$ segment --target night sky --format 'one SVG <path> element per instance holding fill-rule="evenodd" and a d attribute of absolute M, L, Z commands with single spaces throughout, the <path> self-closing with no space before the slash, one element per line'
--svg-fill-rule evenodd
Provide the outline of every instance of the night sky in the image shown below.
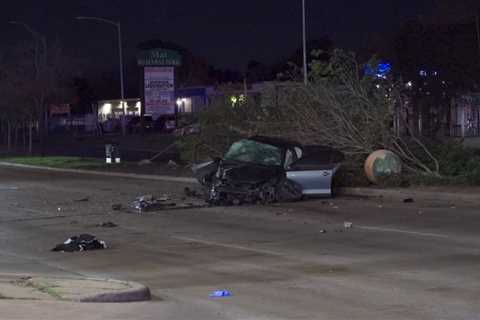
<path fill-rule="evenodd" d="M 215 66 L 243 69 L 247 62 L 252 59 L 266 63 L 274 63 L 290 55 L 301 44 L 301 0 L 245 0 L 241 1 L 227 0 L 137 0 L 133 1 L 103 0 L 76 1 L 72 0 L 20 0 L 2 4 L 0 15 L 0 35 L 5 45 L 28 39 L 28 34 L 17 26 L 6 24 L 10 20 L 17 20 L 26 22 L 52 39 L 58 38 L 69 53 L 103 67 L 114 65 L 116 39 L 113 27 L 93 22 L 74 21 L 75 16 L 98 16 L 122 21 L 124 33 L 124 45 L 128 57 L 133 58 L 138 42 L 154 38 L 172 41 L 186 47 Z M 373 36 L 389 37 L 405 20 L 430 12 L 432 0 L 371 0 L 367 1 L 345 0 L 327 1 L 307 0 L 309 38 L 313 39 L 326 35 L 330 36 L 337 46 L 355 49 L 361 47 Z"/>

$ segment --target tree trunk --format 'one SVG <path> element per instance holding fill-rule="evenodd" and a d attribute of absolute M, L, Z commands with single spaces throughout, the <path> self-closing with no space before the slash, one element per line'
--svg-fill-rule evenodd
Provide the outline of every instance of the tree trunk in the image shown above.
<path fill-rule="evenodd" d="M 41 157 L 45 156 L 46 152 L 46 148 L 48 132 L 48 111 L 43 106 L 42 111 L 42 115 L 40 118 L 40 139 Z M 43 98 L 42 101 L 42 106 L 43 104 Z"/>
<path fill-rule="evenodd" d="M 14 146 L 15 150 L 17 150 L 19 145 L 19 135 L 18 124 L 19 123 L 15 124 L 14 131 Z"/>
<path fill-rule="evenodd" d="M 29 130 L 28 139 L 28 149 L 29 155 L 32 155 L 33 151 L 33 121 L 30 120 L 28 123 L 28 132 Z"/>
<path fill-rule="evenodd" d="M 11 149 L 11 125 L 10 121 L 7 121 L 7 150 L 10 151 Z"/>
<path fill-rule="evenodd" d="M 22 125 L 22 133 L 23 147 L 23 151 L 24 153 L 27 149 L 27 128 L 28 122 L 26 121 L 24 121 Z"/>

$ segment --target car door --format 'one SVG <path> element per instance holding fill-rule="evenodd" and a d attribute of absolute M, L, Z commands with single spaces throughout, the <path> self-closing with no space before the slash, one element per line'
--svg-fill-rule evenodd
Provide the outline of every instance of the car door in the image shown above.
<path fill-rule="evenodd" d="M 332 194 L 332 185 L 333 177 L 340 165 L 337 163 L 330 163 L 323 161 L 324 155 L 314 154 L 309 154 L 305 154 L 299 159 L 288 165 L 286 169 L 287 173 L 287 178 L 297 183 L 302 187 L 304 195 L 331 196 Z"/>

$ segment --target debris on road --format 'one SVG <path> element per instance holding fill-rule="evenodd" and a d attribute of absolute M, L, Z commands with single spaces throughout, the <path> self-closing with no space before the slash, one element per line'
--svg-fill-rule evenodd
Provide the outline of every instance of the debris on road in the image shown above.
<path fill-rule="evenodd" d="M 58 252 L 74 252 L 103 249 L 107 248 L 106 242 L 96 239 L 95 236 L 88 234 L 82 234 L 78 236 L 74 236 L 66 240 L 65 242 L 54 247 L 51 251 Z"/>
<path fill-rule="evenodd" d="M 145 159 L 138 162 L 139 167 L 140 166 L 147 166 L 152 164 L 153 163 L 152 161 L 148 159 Z"/>
<path fill-rule="evenodd" d="M 204 195 L 202 193 L 195 190 L 190 189 L 189 187 L 185 187 L 184 192 L 185 196 L 192 198 L 199 198 L 203 199 L 204 197 Z"/>
<path fill-rule="evenodd" d="M 135 209 L 140 213 L 146 211 L 159 210 L 174 207 L 178 205 L 174 202 L 170 200 L 172 199 L 167 195 L 164 195 L 157 199 L 152 195 L 144 195 L 139 197 L 138 197 L 133 201 L 132 206 Z"/>
<path fill-rule="evenodd" d="M 113 228 L 118 227 L 118 225 L 110 221 L 106 221 L 108 222 L 103 222 L 96 225 L 97 227 L 106 228 Z"/>
<path fill-rule="evenodd" d="M 339 207 L 333 202 L 329 202 L 329 206 L 333 209 L 339 209 Z"/>
<path fill-rule="evenodd" d="M 413 198 L 407 198 L 402 201 L 405 203 L 414 203 L 415 202 Z"/>
<path fill-rule="evenodd" d="M 173 160 L 169 160 L 167 164 L 167 166 L 173 169 L 174 169 L 178 168 L 178 164 L 174 161 Z"/>
<path fill-rule="evenodd" d="M 158 204 L 156 200 L 154 199 L 152 195 L 146 195 L 138 197 L 132 202 L 132 207 L 140 212 L 146 211 L 150 209 L 151 209 Z"/>
<path fill-rule="evenodd" d="M 158 202 L 159 201 L 163 202 L 171 200 L 170 196 L 169 196 L 165 194 L 164 195 L 158 198 Z"/>
<path fill-rule="evenodd" d="M 74 202 L 87 202 L 89 201 L 89 197 L 82 197 L 84 198 L 74 199 Z"/>
<path fill-rule="evenodd" d="M 136 212 L 141 213 L 149 211 L 156 211 L 176 209 L 185 209 L 202 208 L 207 206 L 207 204 L 202 198 L 202 201 L 196 201 L 193 199 L 188 199 L 185 197 L 173 197 L 167 194 L 162 195 L 157 197 L 151 194 L 148 194 L 137 197 L 130 205 L 130 208 L 134 209 Z M 188 189 L 190 193 L 196 192 Z"/>
<path fill-rule="evenodd" d="M 353 223 L 351 222 L 344 222 L 344 225 L 345 229 L 349 229 L 353 227 Z"/>
<path fill-rule="evenodd" d="M 121 209 L 123 208 L 122 204 L 114 204 L 111 206 L 112 210 L 117 211 L 123 210 Z"/>
<path fill-rule="evenodd" d="M 150 202 L 155 200 L 154 196 L 151 194 L 146 194 L 148 195 L 143 195 L 136 198 L 140 201 L 149 202 Z"/>
<path fill-rule="evenodd" d="M 218 290 L 213 292 L 208 296 L 216 298 L 225 297 L 231 297 L 233 295 L 230 291 L 224 290 Z"/>
<path fill-rule="evenodd" d="M 324 229 L 321 229 L 319 232 L 323 234 L 327 233 L 328 232 Z"/>

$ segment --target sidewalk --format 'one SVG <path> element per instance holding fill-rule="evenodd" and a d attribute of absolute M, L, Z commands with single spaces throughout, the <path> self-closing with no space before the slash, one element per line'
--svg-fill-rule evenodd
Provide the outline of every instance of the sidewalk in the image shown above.
<path fill-rule="evenodd" d="M 433 201 L 438 199 L 454 203 L 469 203 L 480 204 L 480 187 L 456 187 L 442 186 L 440 187 L 422 187 L 395 189 L 385 189 L 373 187 L 351 188 L 343 188 L 339 190 L 339 195 L 350 196 L 380 198 L 387 200 L 392 200 L 396 201 L 411 198 L 415 200 Z M 79 174 L 87 174 L 101 176 L 160 181 L 189 184 L 193 185 L 198 184 L 197 180 L 193 178 L 162 175 L 139 174 L 133 173 L 105 172 L 92 170 L 64 169 L 17 164 L 5 162 L 0 162 L 0 166 L 4 166 L 25 169 L 46 171 Z"/>
<path fill-rule="evenodd" d="M 113 280 L 108 279 L 104 280 L 100 279 L 78 278 L 57 278 L 37 276 L 29 276 L 9 274 L 0 274 L 0 299 L 15 300 L 67 301 L 74 302 L 127 302 L 146 301 L 151 299 L 150 289 L 138 283 Z"/>

